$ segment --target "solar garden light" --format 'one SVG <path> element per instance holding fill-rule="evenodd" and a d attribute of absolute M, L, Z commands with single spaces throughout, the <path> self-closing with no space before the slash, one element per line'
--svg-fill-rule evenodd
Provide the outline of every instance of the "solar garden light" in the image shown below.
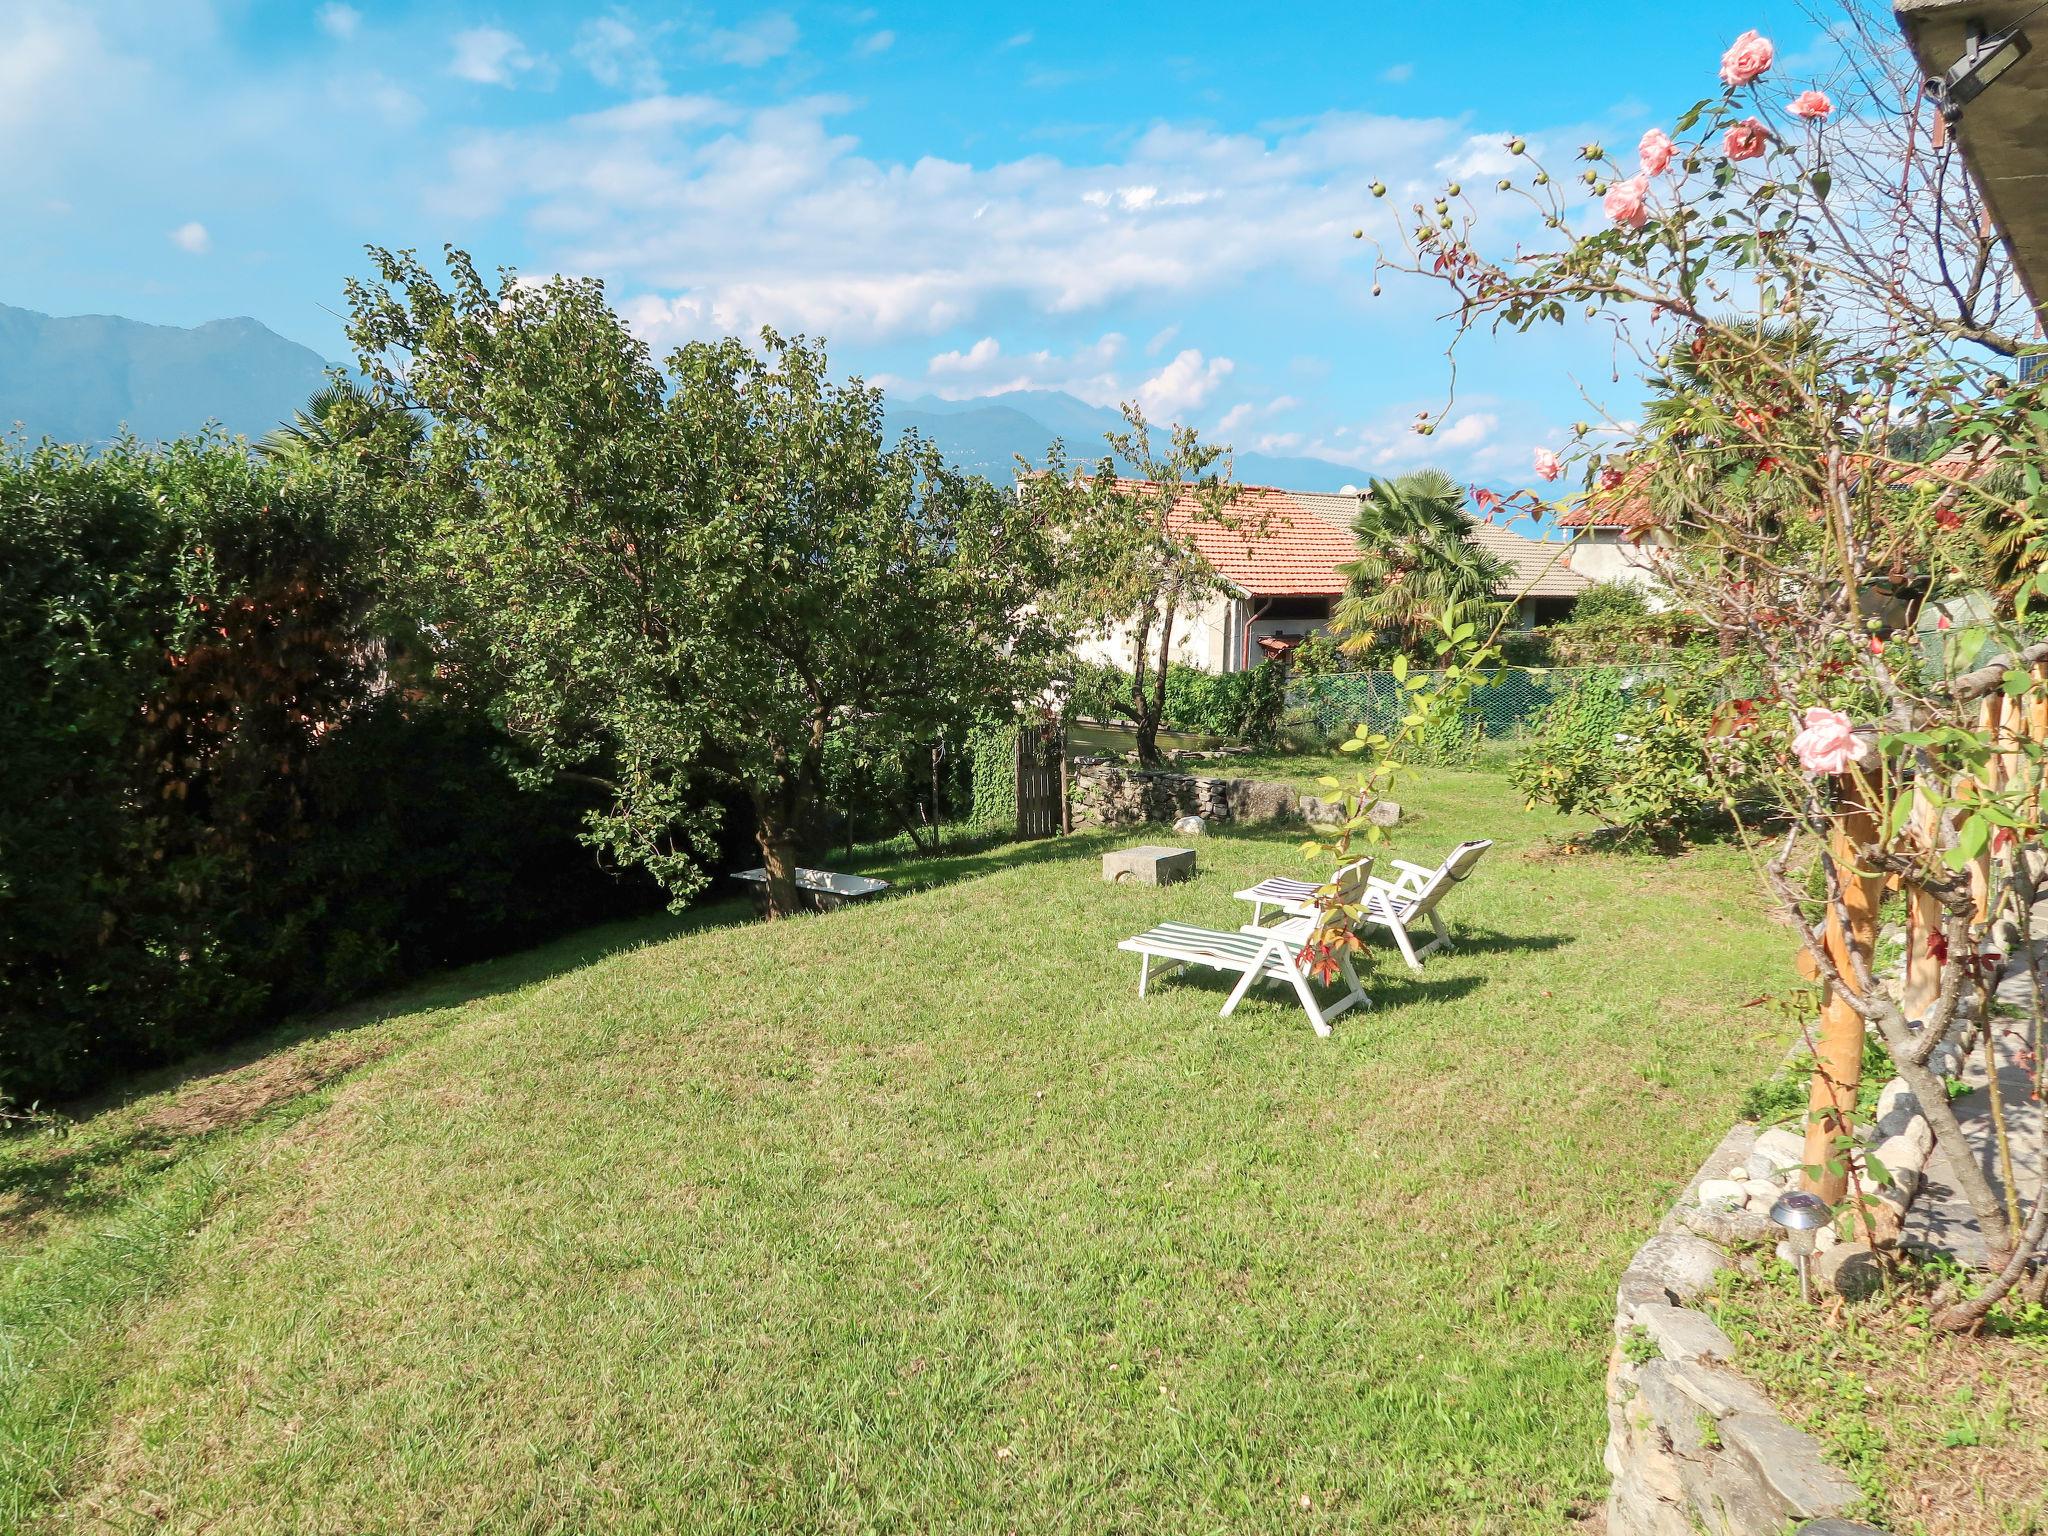
<path fill-rule="evenodd" d="M 1778 1197 L 1767 1216 L 1785 1231 L 1787 1245 L 1795 1255 L 1799 1274 L 1802 1301 L 1811 1304 L 1810 1261 L 1817 1247 L 1818 1230 L 1832 1220 L 1833 1209 L 1817 1196 L 1803 1191 L 1790 1191 Z"/>

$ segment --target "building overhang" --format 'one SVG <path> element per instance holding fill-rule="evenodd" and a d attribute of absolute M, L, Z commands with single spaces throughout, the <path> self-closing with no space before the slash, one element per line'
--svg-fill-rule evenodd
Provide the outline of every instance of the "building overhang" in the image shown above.
<path fill-rule="evenodd" d="M 1895 15 L 1926 78 L 1938 79 L 1966 53 L 1974 27 L 1991 37 L 2031 16 L 2026 28 L 2035 46 L 1960 110 L 1954 134 L 2035 308 L 2048 302 L 2048 11 L 2041 11 L 2035 0 L 1895 0 Z"/>

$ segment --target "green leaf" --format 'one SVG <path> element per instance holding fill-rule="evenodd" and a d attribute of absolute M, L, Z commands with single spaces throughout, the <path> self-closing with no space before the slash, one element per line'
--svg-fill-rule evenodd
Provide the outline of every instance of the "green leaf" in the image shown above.
<path fill-rule="evenodd" d="M 1824 202 L 1828 196 L 1832 181 L 1831 175 L 1826 169 L 1816 169 L 1809 175 L 1809 181 L 1818 199 Z"/>

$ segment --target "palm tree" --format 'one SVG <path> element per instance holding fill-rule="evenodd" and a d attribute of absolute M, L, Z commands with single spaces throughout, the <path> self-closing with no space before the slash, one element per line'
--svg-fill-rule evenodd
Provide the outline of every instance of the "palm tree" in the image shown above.
<path fill-rule="evenodd" d="M 333 453 L 349 445 L 363 443 L 388 421 L 402 422 L 395 450 L 408 453 L 424 435 L 417 419 L 410 413 L 377 404 L 363 388 L 346 379 L 334 378 L 315 392 L 288 422 L 282 423 L 254 446 L 257 454 L 276 463 L 301 463 Z"/>
<path fill-rule="evenodd" d="M 1497 592 L 1514 578 L 1508 563 L 1471 542 L 1463 488 L 1440 470 L 1425 468 L 1390 481 L 1374 479 L 1362 498 L 1354 529 L 1360 547 L 1357 559 L 1339 568 L 1349 584 L 1332 620 L 1344 650 L 1355 653 L 1376 649 L 1418 651 L 1426 637 L 1439 632 L 1440 620 L 1492 624 L 1501 607 Z"/>

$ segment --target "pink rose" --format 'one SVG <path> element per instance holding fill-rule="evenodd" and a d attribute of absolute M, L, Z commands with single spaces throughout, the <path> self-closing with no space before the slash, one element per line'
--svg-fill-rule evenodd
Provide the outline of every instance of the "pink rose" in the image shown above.
<path fill-rule="evenodd" d="M 1796 116 L 1810 120 L 1819 120 L 1829 115 L 1833 109 L 1832 102 L 1824 93 L 1816 89 L 1809 89 L 1802 92 L 1789 103 L 1789 110 Z"/>
<path fill-rule="evenodd" d="M 1639 155 L 1642 171 L 1649 175 L 1662 174 L 1671 163 L 1675 146 L 1667 134 L 1661 129 L 1653 128 L 1644 134 L 1639 143 Z"/>
<path fill-rule="evenodd" d="M 1764 73 L 1773 62 L 1774 50 L 1771 41 L 1752 29 L 1742 33 L 1721 57 L 1720 78 L 1725 85 L 1735 87 L 1749 84 Z"/>
<path fill-rule="evenodd" d="M 1758 119 L 1751 117 L 1729 128 L 1724 136 L 1724 152 L 1729 160 L 1737 161 L 1760 157 L 1765 153 L 1769 142 L 1768 130 Z"/>
<path fill-rule="evenodd" d="M 1648 189 L 1648 174 L 1639 175 L 1611 183 L 1603 197 L 1603 209 L 1607 217 L 1619 225 L 1633 229 L 1640 229 L 1647 220 L 1646 198 Z"/>
<path fill-rule="evenodd" d="M 1946 612 L 1938 614 L 1936 625 L 1937 630 L 1945 632 L 1952 628 L 1952 620 Z"/>
<path fill-rule="evenodd" d="M 1560 476 L 1563 469 L 1562 463 L 1555 451 L 1545 448 L 1537 448 L 1534 452 L 1534 469 L 1536 474 L 1545 481 L 1556 481 Z"/>
<path fill-rule="evenodd" d="M 1853 723 L 1848 715 L 1824 706 L 1812 706 L 1803 711 L 1803 729 L 1794 737 L 1792 748 L 1802 767 L 1809 773 L 1839 774 L 1844 772 L 1856 749 Z"/>

